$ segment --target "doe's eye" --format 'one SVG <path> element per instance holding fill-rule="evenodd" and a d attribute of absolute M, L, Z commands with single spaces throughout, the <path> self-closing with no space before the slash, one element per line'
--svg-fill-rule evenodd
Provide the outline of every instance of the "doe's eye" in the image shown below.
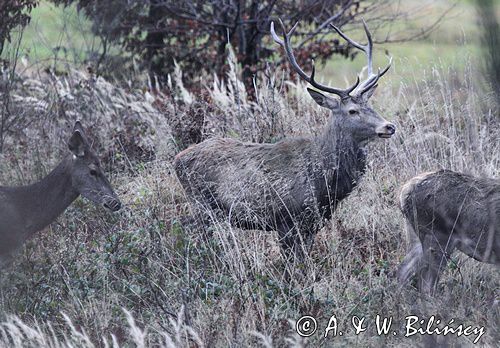
<path fill-rule="evenodd" d="M 92 169 L 90 169 L 90 175 L 94 176 L 98 176 L 96 175 L 98 174 L 96 170 Z"/>
<path fill-rule="evenodd" d="M 358 113 L 359 112 L 355 109 L 350 109 L 349 112 L 350 115 L 353 115 Z"/>

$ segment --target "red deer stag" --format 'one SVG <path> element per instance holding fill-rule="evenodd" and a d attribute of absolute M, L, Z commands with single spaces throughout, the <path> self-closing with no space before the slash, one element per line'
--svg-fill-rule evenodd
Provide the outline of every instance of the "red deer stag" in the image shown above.
<path fill-rule="evenodd" d="M 436 172 L 424 173 L 411 179 L 402 187 L 400 195 L 400 206 L 406 220 L 410 243 L 407 255 L 398 270 L 398 280 L 404 285 L 416 272 L 418 288 L 427 295 L 433 295 L 441 273 L 446 266 L 452 252 L 456 249 L 479 261 L 500 265 L 500 179 L 479 178 L 447 170 L 442 170 Z"/>
<path fill-rule="evenodd" d="M 354 85 L 346 89 L 340 89 L 323 85 L 316 81 L 314 68 L 309 76 L 300 68 L 294 56 L 290 41 L 296 25 L 287 33 L 280 19 L 284 40 L 278 37 L 271 22 L 271 32 L 275 41 L 284 48 L 291 66 L 304 80 L 317 89 L 338 96 L 334 98 L 311 89 L 307 91 L 319 105 L 332 111 L 326 127 L 321 135 L 287 138 L 273 144 L 249 143 L 227 138 L 212 138 L 188 148 L 177 155 L 174 162 L 175 169 L 181 183 L 191 200 L 201 203 L 202 209 L 210 208 L 226 217 L 233 226 L 248 229 L 277 230 L 286 257 L 299 256 L 310 247 L 323 219 L 329 219 L 337 204 L 353 190 L 365 169 L 365 145 L 371 140 L 377 138 L 390 138 L 395 132 L 395 126 L 382 118 L 369 106 L 368 101 L 375 89 L 380 77 L 388 71 L 390 64 L 384 70 L 374 74 L 372 68 L 372 39 L 365 22 L 364 27 L 369 42 L 364 46 L 350 39 L 337 28 L 332 26 L 349 43 L 367 55 L 367 79 L 361 84 L 359 77 Z"/>
<path fill-rule="evenodd" d="M 40 181 L 31 185 L 18 187 L 12 187 L 0 186 L 0 261 L 6 261 L 13 251 L 20 247 L 28 238 L 54 221 L 80 194 L 93 202 L 113 211 L 119 210 L 121 206 L 120 202 L 102 171 L 97 157 L 91 149 L 80 122 L 76 122 L 72 135 L 68 143 L 70 152 L 59 164 L 56 168 Z"/>

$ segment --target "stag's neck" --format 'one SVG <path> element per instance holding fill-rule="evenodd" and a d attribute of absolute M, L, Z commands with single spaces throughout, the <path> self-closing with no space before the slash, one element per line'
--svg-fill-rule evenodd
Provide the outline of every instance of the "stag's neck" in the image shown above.
<path fill-rule="evenodd" d="M 24 219 L 23 224 L 25 228 L 24 233 L 28 236 L 43 229 L 55 220 L 80 194 L 72 188 L 72 179 L 70 175 L 71 157 L 68 156 L 53 170 L 44 178 L 40 181 L 30 185 L 12 188 L 11 189 L 18 210 Z"/>
<path fill-rule="evenodd" d="M 341 120 L 333 117 L 328 127 L 316 140 L 323 169 L 323 175 L 325 175 L 326 181 L 330 187 L 330 191 L 336 192 L 336 196 L 337 200 L 341 200 L 347 196 L 354 188 L 365 171 L 366 163 L 365 147 L 366 143 L 361 143 L 353 137 L 352 133 L 343 127 Z"/>

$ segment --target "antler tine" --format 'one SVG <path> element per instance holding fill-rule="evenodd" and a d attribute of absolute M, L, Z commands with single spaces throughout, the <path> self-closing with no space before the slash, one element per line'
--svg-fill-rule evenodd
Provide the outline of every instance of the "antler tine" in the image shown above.
<path fill-rule="evenodd" d="M 373 61 L 372 57 L 373 47 L 373 43 L 371 34 L 364 19 L 362 19 L 363 24 L 364 28 L 368 41 L 367 45 L 365 46 L 366 50 L 365 53 L 367 54 L 368 58 L 368 76 L 371 76 L 373 73 L 373 66 L 372 68 Z"/>
<path fill-rule="evenodd" d="M 270 25 L 270 31 L 275 42 L 282 46 L 284 46 L 284 42 L 276 33 L 274 27 L 274 22 L 272 21 Z"/>
<path fill-rule="evenodd" d="M 291 65 L 294 69 L 302 78 L 308 82 L 310 82 L 310 77 L 302 70 L 298 64 L 291 48 L 290 40 L 290 36 L 292 35 L 296 28 L 298 24 L 298 22 L 293 26 L 291 30 L 287 33 L 284 25 L 281 19 L 278 19 L 283 32 L 284 40 L 279 38 L 276 33 L 274 29 L 274 22 L 271 22 L 271 32 L 274 40 L 284 48 L 287 55 L 289 61 Z"/>
<path fill-rule="evenodd" d="M 371 34 L 364 19 L 362 20 L 364 28 L 368 41 L 367 45 L 362 45 L 351 39 L 338 28 L 334 24 L 330 24 L 343 39 L 353 46 L 362 51 L 367 55 L 368 63 L 367 69 L 368 71 L 368 76 L 367 80 L 372 78 L 373 73 L 372 62 L 372 51 L 373 43 Z"/>
<path fill-rule="evenodd" d="M 389 57 L 389 62 L 388 64 L 381 73 L 380 76 L 381 77 L 389 70 L 392 64 L 392 60 L 393 60 L 392 56 Z"/>
<path fill-rule="evenodd" d="M 363 51 L 365 51 L 365 46 L 362 45 L 358 43 L 351 39 L 347 36 L 337 27 L 333 24 L 330 24 L 331 28 L 332 26 L 340 36 L 349 43 L 355 47 Z"/>
<path fill-rule="evenodd" d="M 350 88 L 346 89 L 347 93 L 349 94 L 357 88 L 360 83 L 360 79 L 359 75 L 357 75 L 357 79 L 356 81 Z"/>
<path fill-rule="evenodd" d="M 378 82 L 379 78 L 383 76 L 389 69 L 392 63 L 392 56 L 390 59 L 388 66 L 381 71 L 379 68 L 377 74 L 373 74 L 373 41 L 372 37 L 365 20 L 362 19 L 364 30 L 367 37 L 368 42 L 366 45 L 362 45 L 355 41 L 350 38 L 334 25 L 330 24 L 340 36 L 350 44 L 365 53 L 367 57 L 367 77 L 365 81 L 360 85 L 358 95 L 362 94 L 372 87 Z"/>
<path fill-rule="evenodd" d="M 312 61 L 312 71 L 309 77 L 300 67 L 297 62 L 292 50 L 290 42 L 290 38 L 297 26 L 298 22 L 293 26 L 291 30 L 287 33 L 283 23 L 281 19 L 278 19 L 283 32 L 284 39 L 281 39 L 276 33 L 274 27 L 274 22 L 271 22 L 270 29 L 273 38 L 275 42 L 282 46 L 285 50 L 288 59 L 293 69 L 306 81 L 319 90 L 338 95 L 342 98 L 349 97 L 349 93 L 351 93 L 359 84 L 359 76 L 356 83 L 352 86 L 347 89 L 339 89 L 332 87 L 326 86 L 315 81 L 314 77 L 315 75 L 315 70 L 314 61 Z"/>
<path fill-rule="evenodd" d="M 375 85 L 382 76 L 390 69 L 392 62 L 392 57 L 389 58 L 389 64 L 381 71 L 379 67 L 377 75 L 373 75 L 372 77 L 365 81 L 364 85 L 360 88 L 359 95 L 363 94 L 364 93 Z"/>
<path fill-rule="evenodd" d="M 353 85 L 346 89 L 336 89 L 329 87 L 327 87 L 315 81 L 314 76 L 315 78 L 315 67 L 314 60 L 312 60 L 312 70 L 309 83 L 313 86 L 319 89 L 322 89 L 327 88 L 331 90 L 335 90 L 342 93 L 342 95 L 336 92 L 331 92 L 339 95 L 343 98 L 348 97 L 351 92 L 356 89 L 360 82 L 360 79 L 358 75 L 356 81 Z"/>

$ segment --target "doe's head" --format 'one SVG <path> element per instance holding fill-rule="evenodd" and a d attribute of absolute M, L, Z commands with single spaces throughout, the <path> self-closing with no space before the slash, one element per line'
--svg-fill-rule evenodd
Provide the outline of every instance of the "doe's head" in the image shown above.
<path fill-rule="evenodd" d="M 100 205 L 112 211 L 118 211 L 121 207 L 121 203 L 103 172 L 98 158 L 91 148 L 82 126 L 78 120 L 74 125 L 73 133 L 68 142 L 69 149 L 72 153 L 71 170 L 72 184 L 74 189 L 84 197 L 88 199 L 97 205 Z"/>

